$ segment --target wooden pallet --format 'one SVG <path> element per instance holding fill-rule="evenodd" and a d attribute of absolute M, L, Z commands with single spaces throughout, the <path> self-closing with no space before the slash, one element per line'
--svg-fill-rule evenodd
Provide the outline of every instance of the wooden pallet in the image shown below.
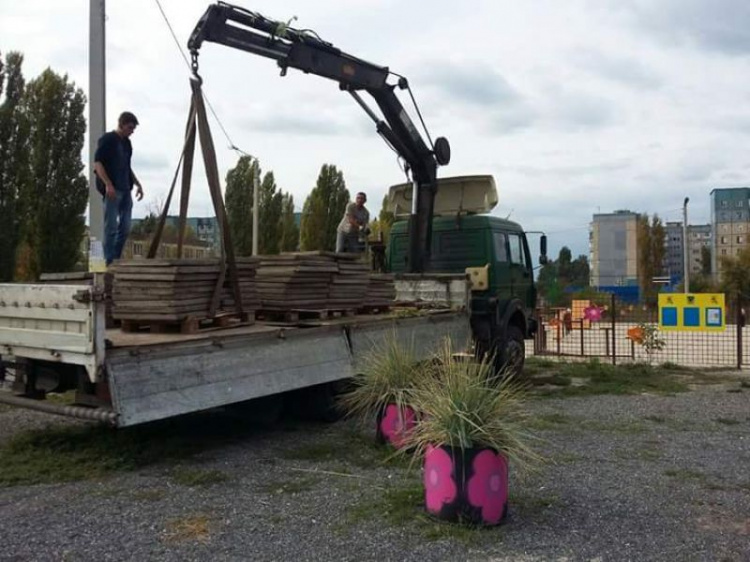
<path fill-rule="evenodd" d="M 192 334 L 211 329 L 232 327 L 254 322 L 254 318 L 245 313 L 242 317 L 236 313 L 219 313 L 213 318 L 202 318 L 194 316 L 188 316 L 180 320 L 136 319 L 120 319 L 120 327 L 123 332 L 139 332 L 146 331 L 152 333 L 173 333 Z"/>
<path fill-rule="evenodd" d="M 256 319 L 268 321 L 277 321 L 289 323 L 296 323 L 302 320 L 325 320 L 333 318 L 356 316 L 356 310 L 352 308 L 350 309 L 326 309 L 316 310 L 296 309 L 284 310 L 262 309 L 256 311 Z"/>
<path fill-rule="evenodd" d="M 356 310 L 360 314 L 382 314 L 390 312 L 392 306 L 388 305 L 365 305 Z"/>

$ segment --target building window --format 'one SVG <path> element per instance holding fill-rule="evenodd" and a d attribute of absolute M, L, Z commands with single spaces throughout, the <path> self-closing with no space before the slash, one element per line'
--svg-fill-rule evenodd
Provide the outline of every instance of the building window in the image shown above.
<path fill-rule="evenodd" d="M 744 205 L 744 204 L 743 200 L 739 200 L 736 202 L 736 206 L 739 207 L 743 207 Z"/>
<path fill-rule="evenodd" d="M 722 249 L 721 252 L 721 254 L 725 256 L 727 255 L 727 251 L 726 249 Z"/>
<path fill-rule="evenodd" d="M 726 236 L 725 238 L 723 235 L 720 239 L 720 243 L 722 244 L 726 244 L 727 242 Z"/>
<path fill-rule="evenodd" d="M 744 242 L 744 237 L 742 236 L 737 236 L 736 238 L 737 244 L 743 244 Z"/>

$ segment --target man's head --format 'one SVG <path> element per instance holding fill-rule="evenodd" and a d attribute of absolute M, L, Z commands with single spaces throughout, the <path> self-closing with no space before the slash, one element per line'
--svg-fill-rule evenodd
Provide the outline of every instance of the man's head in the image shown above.
<path fill-rule="evenodd" d="M 367 200 L 366 194 L 363 192 L 358 192 L 356 195 L 355 201 L 358 207 L 363 207 Z"/>
<path fill-rule="evenodd" d="M 131 112 L 125 111 L 119 116 L 118 121 L 118 132 L 121 136 L 128 137 L 132 134 L 139 123 L 135 115 Z"/>

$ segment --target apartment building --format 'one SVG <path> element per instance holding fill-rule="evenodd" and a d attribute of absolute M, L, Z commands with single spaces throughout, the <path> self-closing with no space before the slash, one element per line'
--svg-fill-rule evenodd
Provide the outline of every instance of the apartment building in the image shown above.
<path fill-rule="evenodd" d="M 688 225 L 688 250 L 690 269 L 691 274 L 696 274 L 701 273 L 703 266 L 702 253 L 703 255 L 703 248 L 708 248 L 709 255 L 713 256 L 712 245 L 712 227 L 709 223 L 704 225 Z"/>
<path fill-rule="evenodd" d="M 719 275 L 721 271 L 721 258 L 727 256 L 736 256 L 748 243 L 748 236 L 750 232 L 750 187 L 740 187 L 738 188 L 722 188 L 712 190 L 710 194 L 711 204 L 712 250 L 712 272 Z"/>
<path fill-rule="evenodd" d="M 612 213 L 604 213 L 594 214 L 589 235 L 590 243 L 590 253 L 591 285 L 597 287 L 638 285 L 637 232 L 638 214 L 627 210 L 619 210 Z"/>

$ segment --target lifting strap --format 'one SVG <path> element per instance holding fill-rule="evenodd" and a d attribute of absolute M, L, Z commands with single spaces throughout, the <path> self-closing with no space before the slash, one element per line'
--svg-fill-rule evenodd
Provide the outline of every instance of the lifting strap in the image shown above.
<path fill-rule="evenodd" d="M 182 175 L 179 218 L 178 223 L 178 240 L 177 257 L 182 258 L 185 231 L 187 224 L 187 214 L 195 149 L 196 133 L 200 138 L 201 148 L 208 185 L 220 233 L 220 247 L 221 251 L 220 272 L 208 310 L 208 318 L 213 318 L 216 314 L 225 280 L 228 272 L 237 313 L 244 319 L 244 313 L 233 244 L 228 226 L 228 221 L 221 190 L 215 150 L 208 122 L 200 81 L 190 79 L 192 95 L 184 145 L 170 189 L 148 252 L 148 259 L 153 259 L 157 253 L 180 169 L 182 166 Z"/>

